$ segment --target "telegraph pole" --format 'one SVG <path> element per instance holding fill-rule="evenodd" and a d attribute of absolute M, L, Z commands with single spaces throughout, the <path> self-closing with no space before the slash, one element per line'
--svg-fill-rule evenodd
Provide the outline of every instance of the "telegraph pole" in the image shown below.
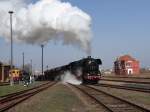
<path fill-rule="evenodd" d="M 14 32 L 12 31 L 12 15 L 14 12 L 13 11 L 10 11 L 8 12 L 10 14 L 10 36 L 11 36 L 11 71 L 13 69 L 13 37 L 12 37 L 12 33 Z M 14 82 L 13 82 L 13 76 L 12 76 L 12 73 L 10 73 L 11 74 L 11 77 L 10 77 L 10 85 L 13 86 Z M 11 72 L 12 72 L 12 71 Z"/>
<path fill-rule="evenodd" d="M 24 72 L 24 51 L 22 54 L 23 58 L 23 62 L 22 69 Z"/>
<path fill-rule="evenodd" d="M 44 75 L 43 72 L 43 51 L 44 45 L 43 44 L 41 45 L 42 51 L 42 67 L 41 65 L 42 69 L 41 67 L 42 71 L 42 75 Z"/>
<path fill-rule="evenodd" d="M 32 59 L 29 61 L 31 62 L 31 66 L 30 77 L 30 84 L 31 84 L 33 80 L 32 79 L 33 75 L 32 77 Z"/>
<path fill-rule="evenodd" d="M 48 71 L 48 64 L 46 67 Z"/>
<path fill-rule="evenodd" d="M 31 77 L 32 75 L 32 59 L 30 60 L 31 62 Z"/>

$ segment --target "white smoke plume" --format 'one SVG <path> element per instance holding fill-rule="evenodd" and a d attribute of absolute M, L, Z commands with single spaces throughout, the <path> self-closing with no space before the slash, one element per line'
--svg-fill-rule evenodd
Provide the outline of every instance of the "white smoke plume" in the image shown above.
<path fill-rule="evenodd" d="M 81 48 L 87 52 L 91 52 L 90 51 L 91 31 L 91 17 L 80 9 L 71 5 L 70 3 L 66 2 L 61 2 L 61 0 L 40 0 L 35 3 L 29 3 L 31 4 L 26 3 L 26 0 L 0 0 L 0 18 L 1 16 L 0 23 L 1 26 L 0 31 L 0 37 L 3 37 L 7 39 L 5 40 L 10 40 L 10 23 L 8 11 L 11 10 L 15 11 L 14 12 L 13 17 L 13 37 L 15 41 L 20 42 L 25 42 L 31 44 L 41 44 L 46 43 L 50 40 L 57 42 L 61 41 L 64 45 L 72 45 Z"/>
<path fill-rule="evenodd" d="M 63 84 L 69 83 L 77 85 L 79 85 L 83 82 L 79 80 L 75 77 L 75 76 L 68 71 L 66 72 L 62 75 L 61 76 L 61 80 Z"/>

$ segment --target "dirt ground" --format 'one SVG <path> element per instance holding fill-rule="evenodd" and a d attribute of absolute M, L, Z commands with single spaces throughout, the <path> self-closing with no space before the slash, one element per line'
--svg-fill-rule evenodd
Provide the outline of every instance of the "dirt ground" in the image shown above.
<path fill-rule="evenodd" d="M 7 111 L 10 112 L 107 112 L 107 110 L 102 106 L 97 105 L 93 100 L 81 92 L 77 89 L 70 86 L 71 85 L 66 85 L 59 83 L 54 86 L 49 88 L 25 101 L 9 110 Z M 98 86 L 97 88 L 113 94 L 114 95 L 124 98 L 130 101 L 143 106 L 147 108 L 150 108 L 149 106 L 150 104 L 150 97 L 149 93 L 143 93 L 125 90 L 116 89 L 103 87 Z"/>
<path fill-rule="evenodd" d="M 141 77 L 142 79 L 142 77 L 146 78 L 150 78 L 150 73 L 143 73 L 130 75 L 117 75 L 113 73 L 111 74 L 104 74 L 101 76 L 106 77 L 104 76 L 108 77 L 106 76 L 110 77 L 108 76 L 115 77 Z"/>
<path fill-rule="evenodd" d="M 98 109 L 97 107 L 96 109 L 95 105 L 93 105 L 91 104 L 95 102 L 92 102 L 76 90 L 66 85 L 60 83 L 34 96 L 20 104 L 19 104 L 13 108 L 7 111 L 10 112 L 100 112 L 99 107 Z M 106 111 L 100 111 L 103 112 L 105 112 Z"/>
<path fill-rule="evenodd" d="M 122 98 L 134 103 L 147 108 L 150 109 L 150 93 L 146 93 L 134 91 L 119 89 L 111 88 L 107 87 L 103 87 L 97 86 L 99 87 L 91 86 L 96 88 L 102 90 L 108 93 L 110 93 L 115 96 Z"/>

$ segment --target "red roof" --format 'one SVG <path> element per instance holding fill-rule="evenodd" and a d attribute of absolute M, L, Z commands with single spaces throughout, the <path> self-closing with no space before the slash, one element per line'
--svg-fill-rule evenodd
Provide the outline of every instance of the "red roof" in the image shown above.
<path fill-rule="evenodd" d="M 120 56 L 118 59 L 118 60 L 123 61 L 138 61 L 129 55 L 123 55 L 125 56 Z"/>

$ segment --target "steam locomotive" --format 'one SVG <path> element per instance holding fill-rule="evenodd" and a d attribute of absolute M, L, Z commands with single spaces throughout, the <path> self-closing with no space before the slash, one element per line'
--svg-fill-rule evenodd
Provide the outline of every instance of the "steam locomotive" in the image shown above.
<path fill-rule="evenodd" d="M 65 73 L 66 71 L 70 71 L 77 79 L 82 81 L 82 83 L 98 83 L 98 82 L 101 78 L 101 72 L 99 70 L 99 65 L 103 64 L 102 63 L 101 59 L 95 59 L 90 57 L 92 56 L 87 56 L 89 57 L 76 61 L 72 62 L 67 65 L 66 65 L 59 67 L 53 69 L 47 70 L 43 73 L 45 74 L 44 77 L 45 79 L 50 80 L 60 79 L 61 75 Z"/>

